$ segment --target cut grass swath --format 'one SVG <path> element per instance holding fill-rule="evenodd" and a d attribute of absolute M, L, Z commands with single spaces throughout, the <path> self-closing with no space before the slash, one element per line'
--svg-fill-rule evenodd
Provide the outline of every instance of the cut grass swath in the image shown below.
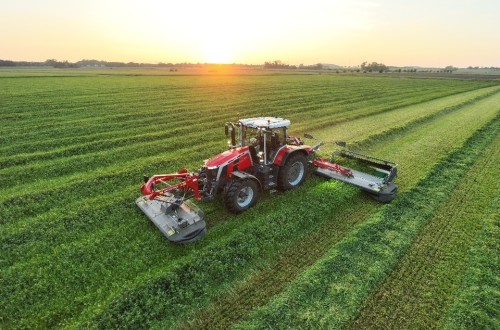
<path fill-rule="evenodd" d="M 400 125 L 393 119 L 404 113 L 407 122 L 446 108 L 439 97 L 453 95 L 445 104 L 460 104 L 465 97 L 476 101 L 488 89 L 476 90 L 496 83 L 489 82 L 318 76 L 236 77 L 141 77 L 114 76 L 101 77 L 80 74 L 70 77 L 0 79 L 0 100 L 3 106 L 0 115 L 0 164 L 4 164 L 1 176 L 9 176 L 0 194 L 2 225 L 0 232 L 3 255 L 2 260 L 2 322 L 13 327 L 43 327 L 70 326 L 113 313 L 106 308 L 126 303 L 122 299 L 148 305 L 148 296 L 134 300 L 133 291 L 169 274 L 173 269 L 188 264 L 200 254 L 206 257 L 212 248 L 226 249 L 223 243 L 234 239 L 239 230 L 261 225 L 255 214 L 242 216 L 230 221 L 213 221 L 208 241 L 182 249 L 168 245 L 135 208 L 133 201 L 141 175 L 156 172 L 160 169 L 171 171 L 185 165 L 195 169 L 202 159 L 221 149 L 221 123 L 235 117 L 271 114 L 291 118 L 296 131 L 310 131 L 312 127 L 328 127 L 333 123 L 353 120 L 352 125 L 360 135 L 369 136 L 382 131 L 366 132 L 371 128 L 359 124 L 362 118 L 385 118 L 391 122 L 390 129 Z M 249 257 L 248 266 L 232 277 L 226 279 L 219 274 L 215 288 L 197 286 L 209 292 L 205 305 L 256 269 L 264 269 L 274 257 L 257 253 Z M 301 199 L 284 194 L 263 201 L 258 211 L 274 220 L 278 213 L 267 213 L 278 204 L 283 204 L 277 211 L 289 209 L 289 202 L 300 205 Z M 280 240 L 273 252 L 277 255 L 296 245 L 312 226 L 308 224 L 307 230 L 295 236 L 282 237 L 278 226 L 266 235 Z M 182 305 L 187 315 L 199 306 L 188 294 L 197 288 L 183 282 L 176 291 L 184 298 Z M 461 134 L 448 134 L 449 138 L 464 139 L 486 121 L 493 110 L 484 109 L 485 115 L 477 117 L 477 122 L 463 125 Z M 434 100 L 437 107 L 420 112 L 414 109 L 410 114 L 399 107 Z M 442 140 L 437 152 L 422 167 L 422 173 L 455 143 Z M 342 186 L 340 194 L 328 199 L 359 199 L 359 192 Z M 216 219 L 230 217 L 215 203 L 207 207 Z M 304 202 L 316 205 L 315 193 L 309 190 L 320 181 L 313 181 L 302 189 L 312 196 Z M 171 127 L 185 127 L 199 131 L 206 128 L 204 137 Z M 137 318 L 154 324 L 147 309 Z M 470 121 L 459 108 L 447 114 L 460 114 L 461 120 Z M 292 224 L 300 226 L 303 219 L 293 219 Z M 149 154 L 142 151 L 152 145 Z M 226 257 L 238 258 L 237 252 Z M 211 276 L 201 271 L 198 276 Z M 337 212 L 345 212 L 342 205 Z M 174 147 L 180 150 L 172 154 Z M 20 174 L 29 180 L 23 181 Z"/>
<path fill-rule="evenodd" d="M 483 226 L 484 219 L 491 218 L 498 206 L 498 187 L 490 184 L 492 178 L 499 176 L 498 165 L 500 161 L 500 141 L 497 137 L 484 152 L 484 156 L 477 161 L 463 178 L 449 199 L 433 217 L 425 227 L 390 275 L 382 284 L 367 300 L 361 314 L 351 326 L 350 329 L 372 328 L 415 329 L 413 328 L 442 329 L 442 320 L 456 290 L 462 273 L 466 266 L 468 250 L 475 241 Z"/>
<path fill-rule="evenodd" d="M 462 112 L 464 113 L 468 116 L 473 114 L 469 114 L 469 109 L 466 109 Z M 491 110 L 491 113 L 497 113 L 497 111 L 498 110 L 495 109 Z M 443 135 L 442 138 L 446 139 L 446 135 Z M 460 115 L 456 120 L 460 121 Z M 454 123 L 453 120 L 450 124 L 451 125 L 455 124 Z M 446 146 L 446 144 L 445 143 L 442 147 Z M 307 203 L 307 201 L 302 201 L 305 203 Z M 470 119 L 468 122 L 469 123 L 471 123 Z M 436 123 L 439 124 L 440 124 L 440 122 Z M 410 151 L 407 152 L 411 152 L 411 149 Z M 169 324 L 171 323 L 166 323 Z M 171 322 L 170 320 L 169 322 Z"/>
<path fill-rule="evenodd" d="M 484 214 L 483 219 L 483 227 L 481 235 L 472 248 L 467 262 L 468 268 L 462 277 L 460 286 L 456 293 L 455 299 L 451 307 L 444 317 L 445 321 L 442 328 L 448 330 L 483 329 L 496 329 L 500 328 L 500 318 L 499 314 L 500 306 L 500 277 L 499 273 L 500 263 L 498 252 L 500 245 L 500 227 L 498 215 L 500 202 L 499 200 L 500 192 L 497 184 L 496 194 L 492 199 L 496 208 L 492 213 Z"/>
<path fill-rule="evenodd" d="M 181 325 L 181 327 L 197 328 L 201 327 L 214 328 L 226 328 L 233 322 L 237 321 L 245 313 L 265 303 L 272 295 L 277 293 L 292 280 L 302 268 L 313 263 L 320 256 L 328 250 L 322 243 L 330 240 L 326 238 L 308 239 L 306 248 L 301 242 L 296 246 L 289 247 L 290 253 L 285 253 L 282 261 L 269 265 L 261 271 L 255 273 L 233 288 L 200 314 L 189 319 L 195 319 L 188 325 Z M 382 146 L 392 145 L 394 149 L 399 148 L 399 135 L 409 135 L 414 137 L 416 143 L 405 151 L 405 155 L 399 160 L 404 160 L 409 154 L 421 164 L 418 168 L 413 167 L 411 171 L 401 171 L 403 183 L 400 190 L 408 190 L 412 187 L 410 182 L 414 182 L 423 175 L 427 174 L 432 164 L 438 159 L 427 156 L 431 151 L 436 155 L 446 153 L 450 148 L 469 136 L 481 122 L 470 121 L 475 117 L 474 111 L 482 111 L 489 103 L 475 110 L 474 103 L 466 102 L 466 104 L 451 112 L 447 111 L 438 117 L 433 115 L 426 121 L 419 120 L 408 127 L 406 132 L 396 127 L 397 134 L 390 133 L 386 136 L 379 136 L 371 139 L 370 145 L 377 149 L 377 145 Z M 331 219 L 309 237 L 323 236 L 328 232 L 332 243 L 338 238 L 337 233 L 345 233 L 337 227 L 337 222 L 341 221 L 337 217 Z M 353 210 L 350 219 L 344 221 L 348 223 L 355 223 L 364 220 L 353 215 L 369 208 L 369 204 L 365 204 L 357 200 L 349 201 Z M 420 130 L 427 132 L 440 128 L 445 124 L 452 128 L 459 122 L 469 123 L 458 132 L 454 130 L 444 129 L 440 136 L 421 134 Z M 253 303 L 243 303 L 245 294 L 255 293 L 254 297 L 247 299 Z M 494 116 L 499 111 L 494 107 L 488 110 L 490 116 Z M 272 281 L 273 277 L 282 279 L 273 286 Z M 300 254 L 295 254 L 294 251 L 303 251 L 307 258 Z M 391 154 L 390 148 L 388 149 L 386 157 Z M 358 125 L 354 123 L 353 127 L 357 130 Z"/>
<path fill-rule="evenodd" d="M 246 321 L 239 324 L 234 328 L 247 329 L 273 327 L 284 328 L 295 327 L 316 329 L 321 328 L 340 328 L 353 319 L 369 292 L 387 276 L 422 227 L 448 198 L 450 193 L 475 160 L 498 134 L 499 116 L 486 127 L 480 130 L 459 149 L 437 164 L 428 177 L 423 178 L 415 188 L 408 192 L 401 194 L 396 200 L 352 232 L 341 242 L 332 248 L 324 258 L 306 271 L 281 294 L 272 299 L 269 303 L 250 315 Z"/>

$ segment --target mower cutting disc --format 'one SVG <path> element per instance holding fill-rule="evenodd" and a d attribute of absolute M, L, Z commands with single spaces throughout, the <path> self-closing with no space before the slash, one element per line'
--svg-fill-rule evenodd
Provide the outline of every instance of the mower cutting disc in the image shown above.
<path fill-rule="evenodd" d="M 151 200 L 148 196 L 141 196 L 135 201 L 138 206 L 167 238 L 169 240 L 176 243 L 188 243 L 193 242 L 203 237 L 207 231 L 203 212 L 195 205 L 189 201 L 179 201 L 174 198 L 156 199 Z"/>

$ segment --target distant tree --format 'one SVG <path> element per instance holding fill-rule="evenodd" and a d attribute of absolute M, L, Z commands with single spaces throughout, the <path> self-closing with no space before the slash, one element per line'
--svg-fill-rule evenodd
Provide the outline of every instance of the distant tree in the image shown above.
<path fill-rule="evenodd" d="M 55 59 L 48 59 L 45 61 L 45 65 L 50 66 L 56 67 L 55 66 L 58 61 Z"/>
<path fill-rule="evenodd" d="M 450 66 L 446 66 L 444 69 L 446 73 L 447 72 L 452 73 L 452 72 L 457 70 L 459 69 L 451 65 L 448 65 Z"/>
<path fill-rule="evenodd" d="M 12 61 L 8 60 L 0 60 L 0 66 L 5 67 L 7 67 L 16 66 L 16 63 Z"/>
<path fill-rule="evenodd" d="M 384 64 L 375 62 L 373 62 L 369 64 L 365 61 L 360 66 L 363 71 L 374 72 L 372 71 L 377 71 L 381 73 L 385 71 L 388 71 L 388 67 Z"/>
<path fill-rule="evenodd" d="M 66 60 L 67 61 L 58 61 L 54 59 L 49 59 L 44 62 L 45 65 L 52 66 L 55 68 L 75 68 L 80 67 L 75 63 L 71 63 Z"/>
<path fill-rule="evenodd" d="M 282 63 L 280 60 L 276 60 L 272 62 L 267 62 L 267 60 L 264 64 L 264 68 L 267 69 L 295 69 L 298 67 Z"/>

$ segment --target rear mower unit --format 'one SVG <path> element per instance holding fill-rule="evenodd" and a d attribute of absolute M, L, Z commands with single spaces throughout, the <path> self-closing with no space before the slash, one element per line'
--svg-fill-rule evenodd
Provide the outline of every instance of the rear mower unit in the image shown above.
<path fill-rule="evenodd" d="M 352 184 L 364 190 L 372 197 L 381 202 L 390 202 L 395 196 L 398 188 L 393 182 L 397 175 L 397 165 L 391 162 L 360 154 L 346 148 L 344 142 L 334 142 L 344 148 L 333 155 L 365 167 L 372 173 L 342 166 L 330 160 L 315 157 L 315 152 L 326 143 L 320 142 L 312 147 L 304 144 L 300 138 L 288 136 L 289 120 L 275 117 L 260 117 L 240 120 L 234 123 L 230 122 L 225 124 L 226 135 L 230 136 L 229 149 L 205 161 L 203 166 L 196 172 L 190 172 L 185 168 L 176 173 L 145 177 L 141 190 L 143 195 L 136 200 L 137 205 L 170 241 L 178 243 L 190 243 L 202 237 L 207 233 L 203 212 L 189 200 L 212 201 L 219 193 L 223 196 L 222 200 L 227 209 L 236 214 L 243 212 L 255 205 L 261 192 L 268 190 L 289 190 L 300 186 L 306 177 L 308 167 L 312 166 L 315 174 Z"/>

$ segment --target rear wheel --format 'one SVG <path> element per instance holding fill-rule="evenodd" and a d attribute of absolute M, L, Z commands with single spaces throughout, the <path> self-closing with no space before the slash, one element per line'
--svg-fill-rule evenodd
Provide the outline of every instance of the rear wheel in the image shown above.
<path fill-rule="evenodd" d="M 231 183 L 225 195 L 224 202 L 227 209 L 232 212 L 237 214 L 245 211 L 256 204 L 259 196 L 259 188 L 257 182 L 248 179 L 246 180 L 236 180 Z"/>
<path fill-rule="evenodd" d="M 297 152 L 289 157 L 286 162 L 284 166 L 279 170 L 278 181 L 278 188 L 281 190 L 290 190 L 295 188 L 301 185 L 305 179 L 306 175 L 307 162 L 307 158 L 302 152 Z"/>

